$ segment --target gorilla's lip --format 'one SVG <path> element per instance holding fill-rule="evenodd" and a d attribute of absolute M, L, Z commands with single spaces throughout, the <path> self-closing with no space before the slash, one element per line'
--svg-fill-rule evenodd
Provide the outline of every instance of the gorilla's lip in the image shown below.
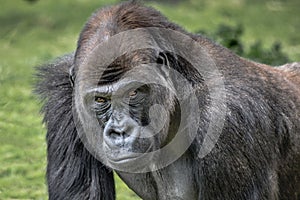
<path fill-rule="evenodd" d="M 109 158 L 109 162 L 113 164 L 124 163 L 129 162 L 133 162 L 143 157 L 150 152 L 151 152 L 151 150 L 153 146 L 154 145 L 150 145 L 148 149 L 145 152 L 141 153 L 128 153 L 125 155 L 113 157 L 107 157 Z"/>
<path fill-rule="evenodd" d="M 152 153 L 142 153 L 139 155 L 132 155 L 132 154 L 116 158 L 108 160 L 108 166 L 117 171 L 131 172 L 135 172 L 139 171 L 143 169 L 147 169 L 153 165 L 153 155 Z"/>
<path fill-rule="evenodd" d="M 118 163 L 121 162 L 127 162 L 127 161 L 136 159 L 142 156 L 131 155 L 127 155 L 125 156 L 118 157 L 112 158 L 110 158 L 110 162 Z"/>

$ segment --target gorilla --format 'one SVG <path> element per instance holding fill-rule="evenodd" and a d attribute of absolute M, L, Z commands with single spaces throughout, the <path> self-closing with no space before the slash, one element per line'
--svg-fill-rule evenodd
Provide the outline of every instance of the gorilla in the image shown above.
<path fill-rule="evenodd" d="M 191 34 L 169 20 L 157 11 L 134 1 L 131 1 L 100 9 L 93 14 L 84 27 L 80 35 L 76 51 L 38 68 L 36 90 L 44 104 L 42 109 L 47 130 L 47 179 L 49 199 L 93 199 L 110 200 L 115 199 L 115 192 L 113 172 L 117 173 L 132 190 L 143 199 L 150 200 L 189 199 L 214 200 L 249 200 L 300 199 L 300 63 L 292 63 L 277 67 L 273 67 L 247 60 L 236 55 L 229 50 L 200 35 Z"/>

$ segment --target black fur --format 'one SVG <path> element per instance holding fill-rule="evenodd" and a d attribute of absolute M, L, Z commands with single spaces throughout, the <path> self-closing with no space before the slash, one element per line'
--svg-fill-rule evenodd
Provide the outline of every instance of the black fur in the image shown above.
<path fill-rule="evenodd" d="M 69 77 L 69 72 L 74 60 L 74 53 L 61 58 L 56 62 L 39 68 L 38 73 L 39 83 L 36 91 L 45 103 L 42 110 L 45 114 L 44 121 L 47 126 L 47 151 L 48 155 L 47 176 L 49 195 L 50 200 L 57 200 L 68 199 L 73 200 L 77 199 L 110 200 L 115 198 L 115 193 L 113 176 L 113 172 L 104 166 L 92 156 L 84 147 L 77 134 L 75 125 L 73 120 L 72 109 L 72 86 Z"/>

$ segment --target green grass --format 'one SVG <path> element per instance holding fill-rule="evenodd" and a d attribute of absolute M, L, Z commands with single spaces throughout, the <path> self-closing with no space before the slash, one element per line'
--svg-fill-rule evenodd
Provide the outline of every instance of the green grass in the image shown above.
<path fill-rule="evenodd" d="M 278 41 L 282 42 L 284 47 L 284 51 L 289 54 L 291 59 L 296 60 L 300 58 L 300 36 L 299 32 L 300 28 L 300 17 L 299 13 L 300 1 L 294 0 L 285 1 L 281 0 L 231 0 L 214 1 L 210 0 L 188 0 L 173 6 L 167 4 L 163 6 L 157 3 L 153 5 L 160 10 L 173 21 L 178 23 L 190 31 L 205 30 L 211 31 L 216 29 L 218 25 L 223 23 L 231 25 L 242 24 L 245 28 L 245 32 L 243 35 L 243 42 L 250 44 L 257 40 L 262 40 L 264 45 L 269 47 L 273 42 Z"/>
<path fill-rule="evenodd" d="M 42 117 L 39 113 L 40 105 L 32 93 L 34 66 L 38 65 L 75 49 L 78 35 L 85 21 L 95 9 L 106 4 L 106 0 L 81 0 L 41 1 L 31 5 L 25 1 L 2 1 L 0 12 L 0 199 L 47 199 L 45 180 L 46 153 L 45 130 L 42 124 Z M 173 21 L 180 24 L 190 31 L 196 31 L 200 29 L 213 30 L 221 23 L 234 24 L 242 23 L 245 27 L 244 42 L 250 43 L 260 38 L 267 46 L 278 40 L 283 43 L 284 51 L 294 60 L 300 60 L 300 19 L 299 14 L 300 0 L 291 0 L 286 3 L 278 0 L 274 1 L 226 0 L 218 1 L 204 0 L 200 2 L 196 0 L 190 0 L 174 5 L 150 3 Z M 139 199 L 118 179 L 117 184 L 118 199 L 125 200 Z"/>

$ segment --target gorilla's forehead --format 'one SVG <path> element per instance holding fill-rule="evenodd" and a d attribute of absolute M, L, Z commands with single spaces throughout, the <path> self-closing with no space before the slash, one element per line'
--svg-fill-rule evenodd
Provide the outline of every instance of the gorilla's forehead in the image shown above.
<path fill-rule="evenodd" d="M 127 53 L 126 53 L 118 57 L 110 63 L 102 61 L 106 59 L 105 55 L 101 54 L 90 58 L 87 62 L 79 66 L 79 71 L 77 72 L 77 76 L 78 80 L 82 81 L 82 79 L 86 79 L 93 83 L 98 85 L 102 85 L 115 82 L 119 80 L 126 75 L 127 77 L 136 78 L 144 77 L 145 75 L 157 72 L 155 62 L 156 64 L 156 54 L 155 50 L 151 49 L 142 49 Z M 145 65 L 149 65 L 146 69 Z"/>

